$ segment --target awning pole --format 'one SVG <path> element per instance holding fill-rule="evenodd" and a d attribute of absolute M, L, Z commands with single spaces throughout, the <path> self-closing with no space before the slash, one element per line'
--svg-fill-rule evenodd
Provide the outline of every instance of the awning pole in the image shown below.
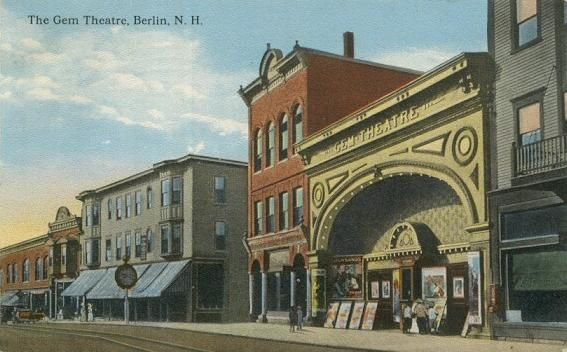
<path fill-rule="evenodd" d="M 126 289 L 125 296 L 124 307 L 124 311 L 125 323 L 128 324 L 129 324 L 129 310 L 128 293 L 128 289 Z"/>

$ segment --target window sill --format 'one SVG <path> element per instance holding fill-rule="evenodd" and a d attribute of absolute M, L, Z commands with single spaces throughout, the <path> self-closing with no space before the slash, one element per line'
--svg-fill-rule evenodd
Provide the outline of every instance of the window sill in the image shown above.
<path fill-rule="evenodd" d="M 513 55 L 526 49 L 536 45 L 544 40 L 541 38 L 543 37 L 539 36 L 538 37 L 529 42 L 526 43 L 520 46 L 516 46 L 514 43 L 514 46 L 510 53 L 510 55 Z"/>

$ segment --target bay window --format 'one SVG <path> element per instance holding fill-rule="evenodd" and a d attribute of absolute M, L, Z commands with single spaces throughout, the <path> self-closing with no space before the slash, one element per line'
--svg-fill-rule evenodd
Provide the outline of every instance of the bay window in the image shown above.
<path fill-rule="evenodd" d="M 181 204 L 182 196 L 182 181 L 181 177 L 173 177 L 172 182 L 173 186 L 172 193 L 172 198 L 171 203 L 174 204 Z"/>

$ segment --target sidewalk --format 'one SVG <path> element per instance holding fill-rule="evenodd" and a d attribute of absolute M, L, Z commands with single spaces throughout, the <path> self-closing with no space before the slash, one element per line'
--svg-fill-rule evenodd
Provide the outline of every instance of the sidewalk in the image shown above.
<path fill-rule="evenodd" d="M 469 339 L 453 336 L 409 335 L 403 334 L 397 330 L 376 330 L 372 331 L 331 329 L 315 327 L 306 327 L 301 332 L 290 333 L 288 325 L 276 324 L 246 323 L 228 323 L 224 324 L 198 323 L 148 322 L 131 322 L 130 325 L 137 326 L 158 327 L 236 336 L 301 343 L 333 347 L 346 347 L 366 350 L 397 351 L 420 351 L 429 352 L 452 351 L 474 352 L 485 351 L 544 352 L 542 351 L 567 352 L 567 345 L 542 344 L 534 343 Z M 95 322 L 92 324 L 110 324 L 125 325 L 121 322 Z M 78 322 L 65 321 L 56 323 L 66 324 L 82 324 Z"/>

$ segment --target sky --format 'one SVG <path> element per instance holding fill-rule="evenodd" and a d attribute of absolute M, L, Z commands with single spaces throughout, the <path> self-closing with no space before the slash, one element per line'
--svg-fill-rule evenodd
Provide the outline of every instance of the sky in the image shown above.
<path fill-rule="evenodd" d="M 464 51 L 486 51 L 486 0 L 302 0 L 199 0 L 130 1 L 96 0 L 0 0 L 0 247 L 46 233 L 60 206 L 67 206 L 74 214 L 80 214 L 81 203 L 74 197 L 82 191 L 95 188 L 151 167 L 153 163 L 191 153 L 247 161 L 247 109 L 236 91 L 257 77 L 261 58 L 268 43 L 288 54 L 297 40 L 301 46 L 342 54 L 342 32 L 354 31 L 356 58 L 425 71 Z M 85 24 L 84 16 L 125 18 L 129 25 Z M 134 16 L 166 18 L 170 25 L 136 25 Z M 77 19 L 78 24 L 55 24 L 56 18 Z M 174 25 L 175 16 L 182 16 L 186 24 Z M 191 24 L 191 16 L 199 16 L 199 24 Z"/>

